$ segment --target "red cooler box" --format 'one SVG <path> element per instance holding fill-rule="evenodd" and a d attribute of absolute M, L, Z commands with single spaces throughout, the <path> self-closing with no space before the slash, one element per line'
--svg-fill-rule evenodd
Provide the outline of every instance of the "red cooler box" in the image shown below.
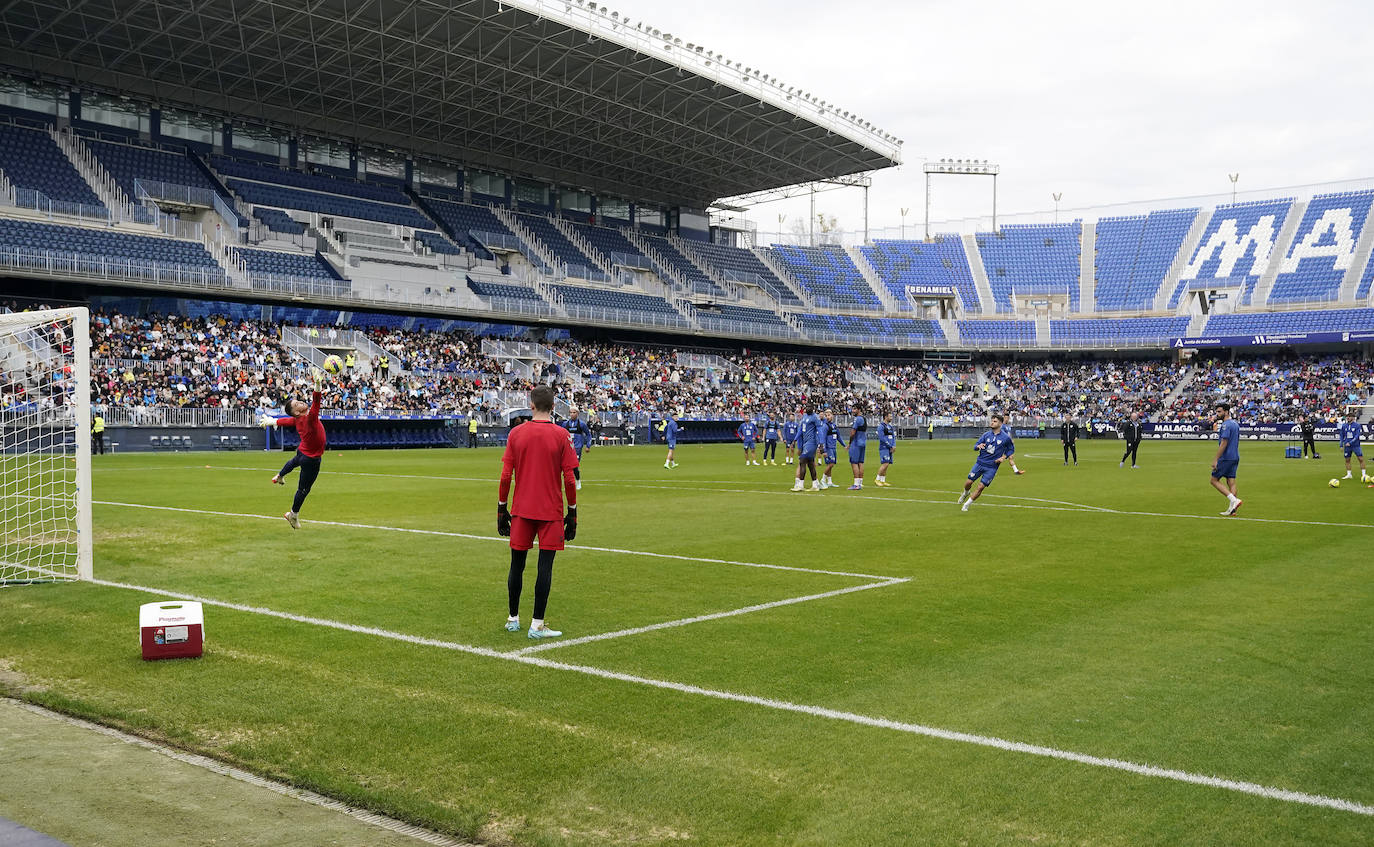
<path fill-rule="evenodd" d="M 140 609 L 140 640 L 143 659 L 147 660 L 188 657 L 201 657 L 203 650 L 203 616 L 201 603 L 181 600 L 165 600 L 142 605 Z"/>

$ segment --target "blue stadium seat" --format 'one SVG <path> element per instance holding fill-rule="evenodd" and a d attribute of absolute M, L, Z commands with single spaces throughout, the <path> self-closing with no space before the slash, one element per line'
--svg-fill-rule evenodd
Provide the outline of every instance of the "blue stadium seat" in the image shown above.
<path fill-rule="evenodd" d="M 105 209 L 97 196 L 51 137 L 44 131 L 3 123 L 0 127 L 0 168 L 15 188 L 39 191 L 53 200 L 86 205 L 100 209 Z"/>
<path fill-rule="evenodd" d="M 262 249 L 240 248 L 233 248 L 236 255 L 243 260 L 250 273 L 262 273 L 293 277 L 299 277 L 329 281 L 339 281 L 338 275 L 328 268 L 315 255 Z"/>
<path fill-rule="evenodd" d="M 1234 287 L 1239 289 L 1241 305 L 1249 305 L 1259 277 L 1266 271 L 1265 262 L 1256 259 L 1268 256 L 1292 206 L 1292 198 L 1278 199 L 1217 206 L 1169 301 L 1169 308 L 1175 308 L 1194 280 L 1216 287 Z"/>
<path fill-rule="evenodd" d="M 1374 190 L 1317 195 L 1311 200 L 1295 233 L 1268 298 L 1270 304 L 1337 300 L 1347 270 L 1353 259 L 1374 198 Z"/>
<path fill-rule="evenodd" d="M 101 259 L 180 266 L 217 272 L 220 268 L 202 243 L 178 239 L 128 234 L 118 230 L 55 225 L 10 219 L 0 219 L 0 246 L 42 251 L 57 251 Z"/>
<path fill-rule="evenodd" d="M 938 234 L 929 242 L 897 240 L 880 240 L 860 249 L 899 304 L 907 304 L 906 285 L 946 285 L 954 287 L 964 311 L 976 313 L 983 310 L 961 238 L 956 234 Z"/>
<path fill-rule="evenodd" d="M 1007 225 L 997 232 L 980 232 L 976 237 L 997 311 L 1008 312 L 1013 310 L 1013 294 L 1034 294 L 1051 293 L 1068 294 L 1072 311 L 1078 311 L 1081 240 L 1081 223 L 1074 222 L 1066 224 L 1034 225 Z"/>
<path fill-rule="evenodd" d="M 1190 318 L 1185 317 L 1172 317 L 1109 319 L 1074 319 L 1050 321 L 1050 344 L 1057 346 L 1072 346 L 1076 344 L 1089 344 L 1098 345 L 1116 341 L 1137 342 L 1158 341 L 1187 335 Z"/>
<path fill-rule="evenodd" d="M 1003 346 L 1019 345 L 1024 346 L 1035 346 L 1035 322 L 1026 320 L 958 320 L 957 324 L 961 339 L 965 343 L 975 345 L 982 343 Z"/>
<path fill-rule="evenodd" d="M 768 251 L 821 308 L 881 310 L 884 306 L 842 247 L 809 247 L 776 245 Z"/>
<path fill-rule="evenodd" d="M 1205 335 L 1291 335 L 1296 333 L 1317 332 L 1369 331 L 1374 330 L 1374 309 L 1362 308 L 1357 309 L 1323 310 L 1242 314 L 1215 314 L 1210 317 L 1205 328 Z"/>
<path fill-rule="evenodd" d="M 1152 212 L 1145 216 L 1111 217 L 1100 219 L 1096 227 L 1095 307 L 1097 311 L 1153 310 L 1158 291 L 1198 214 L 1198 208 Z"/>
<path fill-rule="evenodd" d="M 218 194 L 218 188 L 184 152 L 172 152 L 135 142 L 121 143 L 88 139 L 85 143 L 130 200 L 138 202 L 134 183 L 136 179 L 149 180 L 202 189 Z"/>

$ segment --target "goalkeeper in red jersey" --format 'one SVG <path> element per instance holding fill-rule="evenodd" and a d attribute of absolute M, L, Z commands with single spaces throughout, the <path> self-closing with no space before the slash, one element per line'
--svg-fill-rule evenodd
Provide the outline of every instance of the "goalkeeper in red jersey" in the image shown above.
<path fill-rule="evenodd" d="M 505 630 L 519 632 L 519 604 L 527 555 L 537 536 L 539 548 L 533 617 L 527 634 L 530 639 L 555 637 L 563 634 L 545 626 L 544 618 L 551 585 L 555 552 L 564 549 L 564 542 L 575 538 L 577 526 L 577 489 L 574 471 L 578 466 L 578 460 L 567 432 L 551 420 L 555 393 L 547 386 L 538 386 L 529 393 L 533 419 L 510 430 L 504 454 L 498 497 L 497 530 L 499 535 L 510 538 L 511 560 L 508 581 L 509 615 Z M 515 487 L 514 496 L 510 498 L 512 481 Z"/>
<path fill-rule="evenodd" d="M 300 443 L 295 454 L 270 481 L 275 484 L 285 485 L 285 478 L 294 469 L 299 468 L 298 487 L 294 496 L 292 508 L 283 517 L 293 529 L 299 529 L 299 512 L 320 472 L 322 455 L 326 448 L 326 433 L 319 417 L 324 375 L 322 371 L 312 371 L 312 378 L 315 386 L 309 406 L 299 398 L 288 399 L 284 406 L 291 416 L 276 418 L 265 414 L 261 420 L 263 426 L 293 427 L 299 435 Z"/>

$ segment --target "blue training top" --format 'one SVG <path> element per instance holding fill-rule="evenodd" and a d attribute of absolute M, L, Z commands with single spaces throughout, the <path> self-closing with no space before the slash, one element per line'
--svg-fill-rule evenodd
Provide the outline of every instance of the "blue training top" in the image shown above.
<path fill-rule="evenodd" d="M 997 434 L 990 430 L 986 432 L 981 436 L 976 444 L 978 452 L 977 464 L 987 467 L 997 467 L 997 458 L 1002 458 L 1014 454 L 1015 450 L 1013 440 L 1005 429 Z"/>
<path fill-rule="evenodd" d="M 866 434 L 867 424 L 865 416 L 860 415 L 855 417 L 853 424 L 854 433 L 851 440 L 851 447 L 866 447 Z"/>
<path fill-rule="evenodd" d="M 1361 424 L 1357 422 L 1343 422 L 1339 428 L 1339 433 L 1340 443 L 1343 447 L 1358 445 L 1361 441 L 1363 433 Z"/>
<path fill-rule="evenodd" d="M 1226 445 L 1218 461 L 1238 461 L 1239 457 L 1238 450 L 1240 435 L 1239 424 L 1233 419 L 1228 419 L 1221 424 L 1218 434 L 1218 442 L 1225 441 Z"/>

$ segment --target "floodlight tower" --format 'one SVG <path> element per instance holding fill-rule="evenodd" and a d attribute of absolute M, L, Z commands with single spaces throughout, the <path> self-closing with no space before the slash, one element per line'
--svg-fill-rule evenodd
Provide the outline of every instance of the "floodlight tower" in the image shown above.
<path fill-rule="evenodd" d="M 942 159 L 922 163 L 926 181 L 925 240 L 930 240 L 929 219 L 929 211 L 931 198 L 930 179 L 932 174 L 992 176 L 992 231 L 997 232 L 996 218 L 997 200 L 997 176 L 1000 169 L 997 164 L 990 164 L 987 160 Z"/>

